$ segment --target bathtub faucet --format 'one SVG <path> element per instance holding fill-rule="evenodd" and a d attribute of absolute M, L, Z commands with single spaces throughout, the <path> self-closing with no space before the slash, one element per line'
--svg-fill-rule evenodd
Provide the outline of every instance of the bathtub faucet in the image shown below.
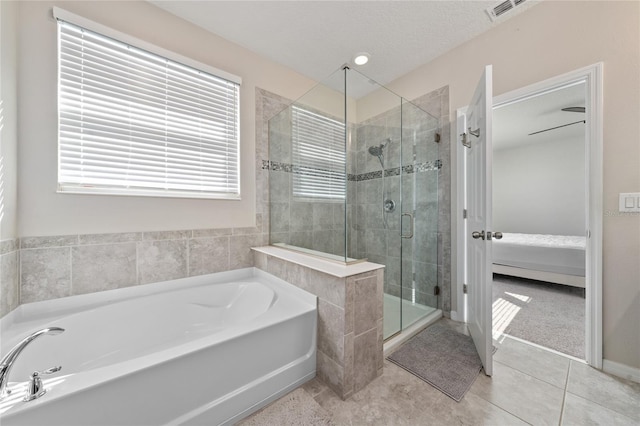
<path fill-rule="evenodd" d="M 10 370 L 21 352 L 25 349 L 28 344 L 40 336 L 45 335 L 56 335 L 61 333 L 65 330 L 59 327 L 48 327 L 35 332 L 25 338 L 19 343 L 11 349 L 7 355 L 3 357 L 0 363 L 0 399 L 3 399 L 11 392 L 6 389 L 8 382 Z"/>

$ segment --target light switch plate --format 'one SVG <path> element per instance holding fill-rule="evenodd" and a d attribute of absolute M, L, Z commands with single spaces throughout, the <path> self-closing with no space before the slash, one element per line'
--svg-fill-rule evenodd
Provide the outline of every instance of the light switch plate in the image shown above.
<path fill-rule="evenodd" d="M 619 193 L 619 212 L 640 212 L 640 193 Z"/>

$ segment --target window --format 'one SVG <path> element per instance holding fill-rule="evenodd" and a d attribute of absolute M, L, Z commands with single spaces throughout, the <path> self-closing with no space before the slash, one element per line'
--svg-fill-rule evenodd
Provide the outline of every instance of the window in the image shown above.
<path fill-rule="evenodd" d="M 294 170 L 293 179 L 293 196 L 301 198 L 315 198 L 344 200 L 346 191 L 346 170 L 345 125 L 338 121 L 293 105 L 292 112 L 292 149 Z"/>
<path fill-rule="evenodd" d="M 58 190 L 62 192 L 202 198 L 239 198 L 239 77 L 224 78 L 204 71 L 188 64 L 190 60 L 178 61 L 157 54 L 149 50 L 119 41 L 113 30 L 106 36 L 70 22 L 69 13 L 55 9 L 54 13 L 58 21 L 59 61 L 59 79 Z M 138 40 L 137 46 L 150 46 Z"/>

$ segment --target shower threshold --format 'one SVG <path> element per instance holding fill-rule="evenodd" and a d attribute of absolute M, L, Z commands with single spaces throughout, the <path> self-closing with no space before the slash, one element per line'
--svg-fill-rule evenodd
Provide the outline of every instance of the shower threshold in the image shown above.
<path fill-rule="evenodd" d="M 384 317 L 383 321 L 384 351 L 385 356 L 426 327 L 432 324 L 442 317 L 442 310 L 419 304 L 406 300 L 402 300 L 402 312 L 404 329 L 400 331 L 400 298 L 384 293 Z"/>

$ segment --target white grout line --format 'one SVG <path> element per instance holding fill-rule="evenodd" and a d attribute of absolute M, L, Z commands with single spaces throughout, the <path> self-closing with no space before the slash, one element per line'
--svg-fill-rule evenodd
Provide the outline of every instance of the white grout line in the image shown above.
<path fill-rule="evenodd" d="M 559 425 L 562 425 L 563 421 L 564 412 L 565 412 L 566 401 L 567 391 L 572 362 L 570 360 L 566 376 L 565 384 L 562 401 L 560 417 L 559 421 Z"/>
<path fill-rule="evenodd" d="M 70 246 L 68 247 L 69 265 L 69 296 L 74 295 L 73 282 L 73 251 L 72 247 L 74 246 Z"/>
<path fill-rule="evenodd" d="M 567 374 L 565 384 L 565 393 L 568 392 L 568 388 L 570 373 L 572 364 L 570 361 L 569 365 L 569 369 L 568 367 Z"/>
<path fill-rule="evenodd" d="M 17 274 L 18 298 L 16 306 L 17 307 L 13 309 L 15 309 L 23 303 L 21 302 L 22 296 L 22 261 L 21 257 L 22 257 L 19 249 L 16 250 L 17 270 Z"/>
<path fill-rule="evenodd" d="M 481 395 L 479 394 L 474 393 L 470 387 L 467 392 L 497 408 L 499 410 L 509 414 L 510 415 L 520 420 L 524 423 L 528 424 L 532 424 L 531 423 L 514 413 L 513 413 L 505 408 L 500 406 Z"/>

